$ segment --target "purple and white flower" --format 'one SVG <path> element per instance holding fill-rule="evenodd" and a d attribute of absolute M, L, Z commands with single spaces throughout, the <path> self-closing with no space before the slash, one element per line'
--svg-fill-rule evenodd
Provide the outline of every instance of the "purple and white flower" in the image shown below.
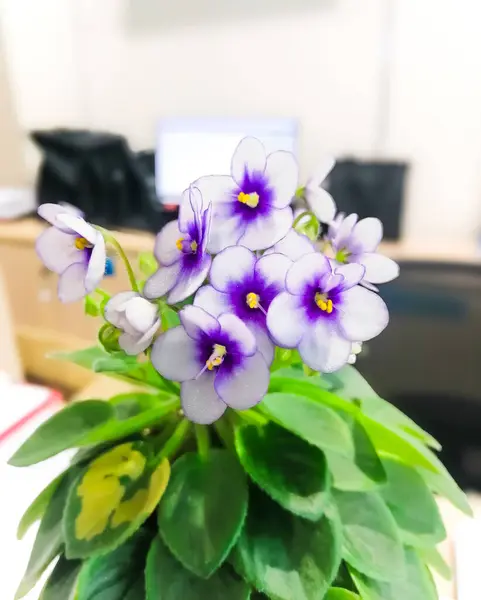
<path fill-rule="evenodd" d="M 217 319 L 199 307 L 187 306 L 179 312 L 181 326 L 171 329 L 159 337 L 154 344 L 151 354 L 152 364 L 162 376 L 168 379 L 181 382 L 181 396 L 182 406 L 185 416 L 193 422 L 204 424 L 212 423 L 222 415 L 228 406 L 242 411 L 259 403 L 267 391 L 269 383 L 269 368 L 256 346 L 254 335 L 240 319 L 234 315 L 226 313 Z"/>
<path fill-rule="evenodd" d="M 275 253 L 283 254 L 293 261 L 297 260 L 304 255 L 316 251 L 314 245 L 306 235 L 300 233 L 293 229 L 290 229 L 286 236 L 279 241 L 271 248 L 263 254 L 267 255 Z"/>
<path fill-rule="evenodd" d="M 198 306 L 214 316 L 227 312 L 234 314 L 245 323 L 255 336 L 257 347 L 268 364 L 272 362 L 274 355 L 274 346 L 267 333 L 266 320 L 267 311 L 272 301 L 280 292 L 285 290 L 285 281 L 287 272 L 292 263 L 288 257 L 282 254 L 270 254 L 259 258 L 252 252 L 243 246 L 231 246 L 223 251 L 214 258 L 210 273 L 210 285 L 202 287 L 195 296 L 194 305 Z"/>
<path fill-rule="evenodd" d="M 304 194 L 305 199 L 310 209 L 322 223 L 330 224 L 333 220 L 336 214 L 336 205 L 334 200 L 330 194 L 324 189 L 321 186 L 335 165 L 335 159 L 328 157 L 320 164 L 314 176 L 309 179 L 305 187 Z"/>
<path fill-rule="evenodd" d="M 104 276 L 106 265 L 106 246 L 102 234 L 71 209 L 53 204 L 44 204 L 39 207 L 38 214 L 53 225 L 42 233 L 37 240 L 36 245 L 37 253 L 46 267 L 59 275 L 58 290 L 58 296 L 62 302 L 72 302 L 80 299 L 96 289 Z"/>
<path fill-rule="evenodd" d="M 378 253 L 377 250 L 383 236 L 383 227 L 381 221 L 376 218 L 365 218 L 358 221 L 358 215 L 354 214 L 347 216 L 339 214 L 329 228 L 328 237 L 335 255 L 336 261 L 342 264 L 351 263 L 356 263 L 365 267 L 363 282 L 369 285 L 385 283 L 394 279 L 399 275 L 399 266 L 395 261 Z"/>
<path fill-rule="evenodd" d="M 213 225 L 208 247 L 209 251 L 216 254 L 229 246 L 239 244 L 253 250 L 262 250 L 270 247 L 285 236 L 292 225 L 293 217 L 290 204 L 295 194 L 298 177 L 298 166 L 292 153 L 281 151 L 273 152 L 267 156 L 263 144 L 255 138 L 249 137 L 241 141 L 233 156 L 231 166 L 231 176 L 215 175 L 200 178 L 193 184 L 200 189 L 204 197 L 213 203 Z"/>
<path fill-rule="evenodd" d="M 128 355 L 137 355 L 147 349 L 151 344 L 154 336 L 160 325 L 160 319 L 157 307 L 136 292 L 121 292 L 110 299 L 106 304 L 104 314 L 106 320 L 123 332 L 119 338 L 119 345 Z"/>
<path fill-rule="evenodd" d="M 344 265 L 333 269 L 329 260 L 321 254 L 313 253 L 301 257 L 289 270 L 286 277 L 286 290 L 276 297 L 268 310 L 267 323 L 269 333 L 278 346 L 286 348 L 297 348 L 304 362 L 312 369 L 323 372 L 333 372 L 348 362 L 354 342 L 366 341 L 376 336 L 387 326 L 389 318 L 387 308 L 383 300 L 376 294 L 358 285 L 364 276 L 364 267 L 357 264 Z"/>
<path fill-rule="evenodd" d="M 172 304 L 182 301 L 192 295 L 202 284 L 206 278 L 211 264 L 211 257 L 206 251 L 211 224 L 211 204 L 204 209 L 202 195 L 198 188 L 191 187 L 184 192 L 180 208 L 178 221 L 171 222 L 164 227 L 157 236 L 154 249 L 154 254 L 160 266 L 156 273 L 146 281 L 143 292 L 146 298 L 151 299 L 161 298 L 168 293 L 167 303 Z"/>

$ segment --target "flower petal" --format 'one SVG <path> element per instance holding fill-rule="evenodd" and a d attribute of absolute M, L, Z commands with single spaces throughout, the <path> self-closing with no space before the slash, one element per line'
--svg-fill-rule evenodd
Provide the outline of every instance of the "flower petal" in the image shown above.
<path fill-rule="evenodd" d="M 203 198 L 200 190 L 197 187 L 191 186 L 185 190 L 182 195 L 182 199 L 179 208 L 179 217 L 178 215 L 179 228 L 182 232 L 187 233 L 190 224 L 195 223 L 197 229 L 200 229 L 200 217 L 203 207 Z"/>
<path fill-rule="evenodd" d="M 179 312 L 179 316 L 181 323 L 185 330 L 188 336 L 194 340 L 200 340 L 205 334 L 210 335 L 214 335 L 220 331 L 220 325 L 217 319 L 200 307 L 191 305 L 185 307 Z"/>
<path fill-rule="evenodd" d="M 280 290 L 284 290 L 287 272 L 293 263 L 286 255 L 276 253 L 263 256 L 257 262 L 255 266 L 255 273 L 260 276 L 269 285 L 273 284 L 278 286 Z"/>
<path fill-rule="evenodd" d="M 347 363 L 350 355 L 352 346 L 351 342 L 340 336 L 334 323 L 323 319 L 319 319 L 314 327 L 308 328 L 299 345 L 298 350 L 302 358 L 306 365 L 315 370 L 324 373 L 329 373 L 337 370 Z"/>
<path fill-rule="evenodd" d="M 200 286 L 204 283 L 208 275 L 212 260 L 211 255 L 204 255 L 200 264 L 193 270 L 180 270 L 180 274 L 176 283 L 170 292 L 167 301 L 170 304 L 174 304 L 182 301 L 186 299 L 196 292 Z"/>
<path fill-rule="evenodd" d="M 60 275 L 58 283 L 58 296 L 61 301 L 65 303 L 77 301 L 86 296 L 88 292 L 85 286 L 85 279 L 87 272 L 87 265 L 84 263 L 73 263 Z"/>
<path fill-rule="evenodd" d="M 375 337 L 384 330 L 388 323 L 389 317 L 387 306 L 379 295 L 360 286 L 356 286 L 343 293 L 342 298 L 342 304 L 340 308 L 342 312 L 339 323 L 341 330 L 344 336 L 351 341 L 367 341 Z"/>
<path fill-rule="evenodd" d="M 267 158 L 265 170 L 265 175 L 274 193 L 271 204 L 279 209 L 289 206 L 295 195 L 298 183 L 298 164 L 293 154 L 286 151 L 277 151 L 270 154 Z"/>
<path fill-rule="evenodd" d="M 232 246 L 227 248 L 218 254 L 213 261 L 210 273 L 210 281 L 216 290 L 222 292 L 227 292 L 231 285 L 242 282 L 245 277 L 253 274 L 256 264 L 256 257 L 254 253 L 242 246 Z"/>
<path fill-rule="evenodd" d="M 164 266 L 170 266 L 179 260 L 182 255 L 181 251 L 177 248 L 176 244 L 178 240 L 183 238 L 183 235 L 179 228 L 179 223 L 176 221 L 172 221 L 163 227 L 156 237 L 154 248 L 154 255 L 159 263 Z"/>
<path fill-rule="evenodd" d="M 250 356 L 254 355 L 257 349 L 254 334 L 248 328 L 243 321 L 233 314 L 229 313 L 224 313 L 219 317 L 218 321 L 220 325 L 222 333 L 228 336 L 229 339 L 236 342 L 238 351 L 241 354 L 245 356 Z"/>
<path fill-rule="evenodd" d="M 365 252 L 372 252 L 376 250 L 383 237 L 383 226 L 381 221 L 377 218 L 370 217 L 361 220 L 354 226 L 350 238 L 351 246 L 355 249 L 356 253 Z"/>
<path fill-rule="evenodd" d="M 56 273 L 61 274 L 67 267 L 76 262 L 84 262 L 83 252 L 79 250 L 74 246 L 75 236 L 64 232 L 54 227 L 50 227 L 38 237 L 36 244 L 36 250 L 39 257 L 47 268 Z"/>
<path fill-rule="evenodd" d="M 175 381 L 186 381 L 195 378 L 200 372 L 204 366 L 197 358 L 197 353 L 196 342 L 189 337 L 183 327 L 179 326 L 171 329 L 159 336 L 152 347 L 151 356 L 151 361 L 156 370 L 167 379 Z"/>
<path fill-rule="evenodd" d="M 317 251 L 307 236 L 299 233 L 295 229 L 290 229 L 286 236 L 274 245 L 271 249 L 267 250 L 265 254 L 278 253 L 283 254 L 293 261 L 298 260 L 302 255 Z"/>
<path fill-rule="evenodd" d="M 371 283 L 377 284 L 389 282 L 399 276 L 399 265 L 391 259 L 380 254 L 368 252 L 355 257 L 355 260 L 364 266 L 366 270 L 364 277 L 364 279 Z"/>
<path fill-rule="evenodd" d="M 248 327 L 253 333 L 255 337 L 256 341 L 257 349 L 263 357 L 266 363 L 270 366 L 274 359 L 274 355 L 275 347 L 266 330 L 254 324 L 249 324 Z"/>
<path fill-rule="evenodd" d="M 239 144 L 236 149 L 232 158 L 231 169 L 232 176 L 238 185 L 241 185 L 246 171 L 251 174 L 255 172 L 264 173 L 266 166 L 266 154 L 264 146 L 257 138 L 251 137 L 245 137 Z"/>
<path fill-rule="evenodd" d="M 161 298 L 175 286 L 179 276 L 181 267 L 180 262 L 177 262 L 170 266 L 161 266 L 145 283 L 143 291 L 144 296 L 149 299 L 154 299 Z"/>
<path fill-rule="evenodd" d="M 238 410 L 242 410 L 250 408 L 260 402 L 266 394 L 269 385 L 270 373 L 267 364 L 261 354 L 258 351 L 255 355 L 245 358 L 240 365 L 229 371 L 220 367 L 216 376 L 214 384 L 215 389 L 222 400 L 230 407 Z"/>
<path fill-rule="evenodd" d="M 360 264 L 353 263 L 336 267 L 334 273 L 337 275 L 341 275 L 343 278 L 342 285 L 342 289 L 347 289 L 351 288 L 359 283 L 363 278 L 365 274 L 365 268 Z"/>
<path fill-rule="evenodd" d="M 141 345 L 146 344 L 145 348 L 149 346 L 152 342 L 154 336 L 160 327 L 161 325 L 161 319 L 159 318 L 153 322 L 151 326 L 143 335 L 138 341 L 138 344 Z"/>
<path fill-rule="evenodd" d="M 146 350 L 152 341 L 152 336 L 149 340 L 143 337 L 134 336 L 124 332 L 119 338 L 119 345 L 126 354 L 133 356 L 135 356 Z"/>
<path fill-rule="evenodd" d="M 336 163 L 335 159 L 327 155 L 320 163 L 317 168 L 314 175 L 308 183 L 314 187 L 318 187 L 322 184 L 334 167 Z"/>
<path fill-rule="evenodd" d="M 89 260 L 85 284 L 88 291 L 90 292 L 96 289 L 103 278 L 105 273 L 106 257 L 106 246 L 102 235 L 97 231 L 97 237 Z"/>
<path fill-rule="evenodd" d="M 334 246 L 339 249 L 345 247 L 350 241 L 350 237 L 354 227 L 356 225 L 358 218 L 358 214 L 353 213 L 345 217 L 339 219 L 333 226 L 334 237 L 333 242 Z"/>
<path fill-rule="evenodd" d="M 76 215 L 65 212 L 57 216 L 57 220 L 60 222 L 61 226 L 65 226 L 77 233 L 82 237 L 92 244 L 96 243 L 99 233 L 92 225 L 88 223 L 82 218 Z"/>
<path fill-rule="evenodd" d="M 223 313 L 228 311 L 230 307 L 229 299 L 228 295 L 217 291 L 212 285 L 206 285 L 199 289 L 195 296 L 194 302 L 194 306 L 197 306 L 203 309 L 210 314 L 216 317 Z"/>
<path fill-rule="evenodd" d="M 117 327 L 121 327 L 125 318 L 124 313 L 127 303 L 132 299 L 139 296 L 136 292 L 130 291 L 125 292 L 121 292 L 115 295 L 109 300 L 105 306 L 104 313 L 105 318 L 108 322 Z"/>
<path fill-rule="evenodd" d="M 332 274 L 332 269 L 329 261 L 322 253 L 315 253 L 307 254 L 303 256 L 292 265 L 287 274 L 286 279 L 286 288 L 291 294 L 300 295 L 304 292 L 305 288 L 308 283 L 319 282 L 323 276 Z"/>
<path fill-rule="evenodd" d="M 133 326 L 135 330 L 142 334 L 149 330 L 154 322 L 157 318 L 158 314 L 157 308 L 150 302 L 144 298 L 138 296 L 132 299 L 127 303 L 125 311 L 125 316 L 128 322 Z"/>
<path fill-rule="evenodd" d="M 50 203 L 46 203 L 38 206 L 37 212 L 40 216 L 52 225 L 67 233 L 73 233 L 73 231 L 68 227 L 62 224 L 57 218 L 59 215 L 68 213 L 82 217 L 83 215 L 82 211 L 71 205 L 62 205 Z"/>
<path fill-rule="evenodd" d="M 236 184 L 230 175 L 211 175 L 202 177 L 193 182 L 191 186 L 199 189 L 203 199 L 204 205 L 222 203 L 231 203 L 233 200 L 232 194 L 236 188 Z"/>
<path fill-rule="evenodd" d="M 206 252 L 210 237 L 211 231 L 212 222 L 213 208 L 212 203 L 209 203 L 206 209 L 202 214 L 201 219 L 201 230 L 200 234 L 201 244 L 201 248 L 202 254 Z"/>
<path fill-rule="evenodd" d="M 182 408 L 185 416 L 191 421 L 200 424 L 211 424 L 221 417 L 227 407 L 225 403 L 220 399 L 214 387 L 214 373 L 206 372 L 196 379 L 182 383 L 181 390 L 181 396 Z"/>
<path fill-rule="evenodd" d="M 257 219 L 246 225 L 243 235 L 239 238 L 238 243 L 252 250 L 262 250 L 270 247 L 286 236 L 293 223 L 293 214 L 290 206 L 282 209 L 274 209 L 267 215 L 259 216 Z"/>
<path fill-rule="evenodd" d="M 269 308 L 267 314 L 267 326 L 270 334 L 276 345 L 286 348 L 292 348 L 297 347 L 308 325 L 305 318 L 304 313 L 300 304 L 300 299 L 286 292 L 283 292 L 274 299 Z"/>
<path fill-rule="evenodd" d="M 213 254 L 217 254 L 229 247 L 237 244 L 240 238 L 243 234 L 245 230 L 245 224 L 243 224 L 239 215 L 228 216 L 224 215 L 226 211 L 218 212 L 219 205 L 213 207 L 212 212 L 212 219 L 208 242 L 207 243 L 207 251 Z M 226 206 L 230 209 L 227 204 L 222 206 Z"/>
<path fill-rule="evenodd" d="M 331 195 L 325 190 L 319 187 L 314 189 L 306 191 L 306 199 L 310 208 L 317 218 L 323 223 L 330 224 L 333 220 L 336 214 L 336 204 Z"/>

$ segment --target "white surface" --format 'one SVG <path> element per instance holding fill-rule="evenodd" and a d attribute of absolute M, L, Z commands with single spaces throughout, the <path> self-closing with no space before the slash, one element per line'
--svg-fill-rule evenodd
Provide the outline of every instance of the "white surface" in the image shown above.
<path fill-rule="evenodd" d="M 0 219 L 14 219 L 28 214 L 34 211 L 36 207 L 36 197 L 33 189 L 25 188 L 0 188 Z"/>
<path fill-rule="evenodd" d="M 65 453 L 47 461 L 25 469 L 15 468 L 5 464 L 23 441 L 47 418 L 57 409 L 52 407 L 38 415 L 20 430 L 6 440 L 0 443 L 0 556 L 7 558 L 6 568 L 2 569 L 0 580 L 0 600 L 12 600 L 25 570 L 37 528 L 33 527 L 22 541 L 16 540 L 16 532 L 19 521 L 25 510 L 39 493 L 61 472 L 67 467 L 71 454 Z M 51 392 L 40 387 L 15 385 L 8 388 L 3 376 L 0 385 L 0 421 L 3 430 L 20 416 L 31 411 L 34 406 L 43 403 Z M 42 585 L 42 581 L 25 599 L 29 600 L 37 600 Z"/>
<path fill-rule="evenodd" d="M 158 128 L 156 155 L 156 187 L 158 196 L 167 203 L 178 202 L 183 191 L 195 180 L 203 175 L 214 174 L 230 174 L 230 166 L 232 155 L 241 139 L 248 135 L 259 138 L 263 143 L 268 153 L 278 150 L 286 150 L 297 154 L 297 123 L 291 119 L 179 119 L 163 119 Z"/>

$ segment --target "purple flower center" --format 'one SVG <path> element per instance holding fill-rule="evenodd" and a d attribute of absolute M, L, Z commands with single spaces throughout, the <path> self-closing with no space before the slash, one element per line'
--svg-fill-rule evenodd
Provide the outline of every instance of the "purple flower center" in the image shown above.
<path fill-rule="evenodd" d="M 215 371 L 220 367 L 224 371 L 230 372 L 235 367 L 242 363 L 243 359 L 238 342 L 232 339 L 221 330 L 220 332 L 204 333 L 197 342 L 197 355 L 199 362 L 205 365 L 201 372 L 206 370 Z"/>
<path fill-rule="evenodd" d="M 202 262 L 203 257 L 202 246 L 202 239 L 203 233 L 193 221 L 188 227 L 188 231 L 180 238 L 176 241 L 176 246 L 182 253 L 182 271 L 188 270 L 189 272 L 196 269 L 198 265 Z"/>
<path fill-rule="evenodd" d="M 263 277 L 255 272 L 246 277 L 240 282 L 233 282 L 228 286 L 227 293 L 233 311 L 243 322 L 254 322 L 262 326 L 265 326 L 267 310 L 274 299 L 282 290 L 280 285 L 272 283 L 268 284 Z"/>
<path fill-rule="evenodd" d="M 340 305 L 342 304 L 342 289 L 341 285 L 336 286 L 326 291 L 322 287 L 319 283 L 313 283 L 306 286 L 302 299 L 302 304 L 304 307 L 306 315 L 309 321 L 314 322 L 321 318 L 331 320 L 337 319 Z"/>
<path fill-rule="evenodd" d="M 89 241 L 82 237 L 78 236 L 75 239 L 74 244 L 76 249 L 82 252 L 84 262 L 88 265 L 90 261 L 92 255 L 93 249 L 93 245 Z"/>
<path fill-rule="evenodd" d="M 267 178 L 262 171 L 249 171 L 245 168 L 242 180 L 237 188 L 232 191 L 232 198 L 234 201 L 232 204 L 232 213 L 239 216 L 245 221 L 250 222 L 261 216 L 266 216 L 270 214 L 273 209 L 271 205 L 274 193 Z"/>

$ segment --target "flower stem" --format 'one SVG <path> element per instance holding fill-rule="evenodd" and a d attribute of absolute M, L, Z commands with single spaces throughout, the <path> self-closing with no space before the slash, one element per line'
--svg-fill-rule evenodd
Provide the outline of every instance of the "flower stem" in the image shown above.
<path fill-rule="evenodd" d="M 200 456 L 202 460 L 206 460 L 209 454 L 210 446 L 210 439 L 208 427 L 203 425 L 195 424 L 194 428 L 197 442 L 198 451 Z"/>
<path fill-rule="evenodd" d="M 240 418 L 248 423 L 253 425 L 262 426 L 266 425 L 270 421 L 267 417 L 262 414 L 254 409 L 247 409 L 249 410 L 240 411 L 236 413 Z"/>
<path fill-rule="evenodd" d="M 177 426 L 171 436 L 166 442 L 164 446 L 157 456 L 159 462 L 165 458 L 170 458 L 177 453 L 177 452 L 183 444 L 190 432 L 191 426 L 191 422 L 184 418 Z"/>
<path fill-rule="evenodd" d="M 139 293 L 139 290 L 136 278 L 128 258 L 120 244 L 114 236 L 107 230 L 98 226 L 98 229 L 104 237 L 105 241 L 113 246 L 120 257 L 124 263 L 128 276 L 133 292 Z"/>
<path fill-rule="evenodd" d="M 225 418 L 221 418 L 214 423 L 215 431 L 216 429 L 217 434 L 226 448 L 230 450 L 234 450 L 235 448 L 233 431 L 231 426 L 229 425 L 229 421 Z"/>

